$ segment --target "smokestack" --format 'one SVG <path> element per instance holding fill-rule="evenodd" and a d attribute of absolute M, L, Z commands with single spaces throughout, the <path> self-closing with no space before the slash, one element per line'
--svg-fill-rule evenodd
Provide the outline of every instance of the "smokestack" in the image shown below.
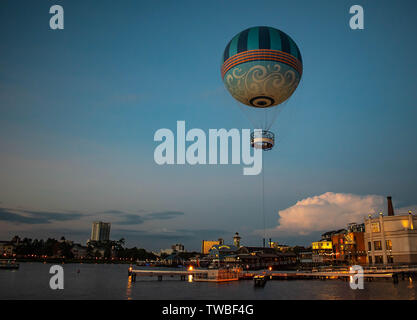
<path fill-rule="evenodd" d="M 388 216 L 394 216 L 394 211 L 392 203 L 392 198 L 391 196 L 387 196 L 388 212 Z"/>

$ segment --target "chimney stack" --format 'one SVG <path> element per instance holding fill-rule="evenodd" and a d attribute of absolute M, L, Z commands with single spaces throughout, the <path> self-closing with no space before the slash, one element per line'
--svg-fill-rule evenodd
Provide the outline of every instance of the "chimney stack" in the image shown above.
<path fill-rule="evenodd" d="M 391 196 L 387 196 L 388 212 L 388 216 L 394 216 L 394 211 L 392 203 L 392 198 Z"/>

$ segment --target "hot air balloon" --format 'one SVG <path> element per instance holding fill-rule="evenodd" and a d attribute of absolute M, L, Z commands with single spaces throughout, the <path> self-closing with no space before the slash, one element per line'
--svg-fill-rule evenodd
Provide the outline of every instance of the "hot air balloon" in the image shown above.
<path fill-rule="evenodd" d="M 273 149 L 275 142 L 275 134 L 269 130 L 282 107 L 295 91 L 301 79 L 303 68 L 301 53 L 295 42 L 285 33 L 280 30 L 270 27 L 261 26 L 248 28 L 234 36 L 227 45 L 224 51 L 221 69 L 221 75 L 226 88 L 244 111 L 251 111 L 249 117 L 256 129 L 263 129 L 259 131 L 254 131 L 251 135 L 250 143 L 252 147 L 266 151 Z M 262 157 L 262 206 L 264 233 L 263 244 L 265 247 L 266 231 L 265 215 L 264 166 Z"/>
<path fill-rule="evenodd" d="M 270 27 L 261 26 L 249 28 L 235 35 L 225 48 L 222 61 L 221 74 L 224 84 L 231 95 L 240 103 L 243 109 L 253 109 L 250 118 L 257 129 L 263 129 L 260 133 L 251 133 L 251 147 L 267 150 L 273 149 L 275 141 L 275 134 L 269 130 L 283 104 L 295 91 L 300 81 L 303 69 L 302 60 L 299 48 L 290 36 L 280 30 Z"/>

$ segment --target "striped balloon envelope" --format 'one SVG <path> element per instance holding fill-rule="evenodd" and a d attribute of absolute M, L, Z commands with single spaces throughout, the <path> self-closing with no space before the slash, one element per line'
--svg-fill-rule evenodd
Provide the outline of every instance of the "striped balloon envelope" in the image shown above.
<path fill-rule="evenodd" d="M 280 30 L 270 27 L 259 26 L 247 29 L 237 34 L 227 45 L 224 52 L 222 61 L 221 74 L 224 84 L 232 96 L 237 100 L 246 105 L 258 108 L 266 108 L 278 105 L 287 100 L 293 93 L 297 87 L 300 81 L 303 69 L 302 59 L 300 51 L 295 42 L 286 34 Z"/>

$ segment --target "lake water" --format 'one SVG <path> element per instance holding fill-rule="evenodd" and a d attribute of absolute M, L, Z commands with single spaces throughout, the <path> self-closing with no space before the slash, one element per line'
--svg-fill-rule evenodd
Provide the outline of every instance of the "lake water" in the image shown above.
<path fill-rule="evenodd" d="M 190 282 L 166 279 L 159 283 L 155 278 L 145 278 L 137 277 L 137 283 L 129 283 L 127 274 L 129 266 L 120 264 L 64 264 L 64 290 L 50 290 L 49 281 L 52 275 L 48 273 L 52 264 L 34 263 L 20 263 L 20 270 L 0 270 L 0 299 L 115 299 L 119 300 L 134 299 L 177 299 L 181 300 L 200 299 L 243 299 L 247 300 L 288 299 L 397 299 L 417 300 L 417 281 L 401 280 L 396 285 L 390 280 L 381 280 L 364 283 L 365 288 L 361 290 L 354 290 L 350 289 L 349 283 L 339 280 L 296 280 L 282 281 L 278 280 L 268 281 L 264 288 L 255 288 L 252 281 L 247 280 L 224 283 Z"/>

